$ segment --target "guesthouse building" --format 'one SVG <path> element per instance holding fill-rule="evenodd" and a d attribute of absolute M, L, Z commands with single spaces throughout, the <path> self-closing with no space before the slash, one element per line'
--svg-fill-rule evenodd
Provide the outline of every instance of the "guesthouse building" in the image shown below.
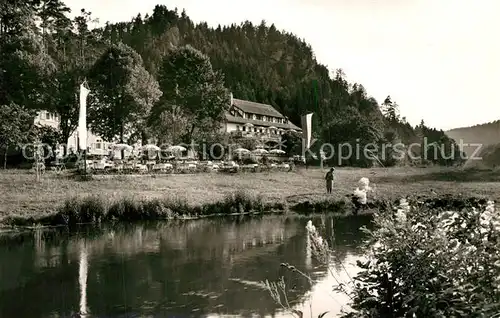
<path fill-rule="evenodd" d="M 231 93 L 230 106 L 225 115 L 225 120 L 221 128 L 222 132 L 245 137 L 250 137 L 260 139 L 264 141 L 280 141 L 283 134 L 289 131 L 301 132 L 303 130 L 294 124 L 285 116 L 278 111 L 271 105 L 233 98 Z"/>
<path fill-rule="evenodd" d="M 233 98 L 231 93 L 230 104 L 225 113 L 224 121 L 221 125 L 221 132 L 230 134 L 236 136 L 254 138 L 261 141 L 265 144 L 269 142 L 280 142 L 282 135 L 289 131 L 302 132 L 302 129 L 291 122 L 271 105 Z M 88 130 L 87 135 L 87 150 L 89 155 L 107 155 L 109 152 L 109 147 L 112 143 L 106 142 L 101 138 Z M 43 111 L 39 111 L 35 119 L 35 124 L 46 125 L 59 129 L 60 118 L 57 114 L 41 110 Z M 72 133 L 67 142 L 67 149 L 77 151 L 78 137 L 76 131 Z"/>

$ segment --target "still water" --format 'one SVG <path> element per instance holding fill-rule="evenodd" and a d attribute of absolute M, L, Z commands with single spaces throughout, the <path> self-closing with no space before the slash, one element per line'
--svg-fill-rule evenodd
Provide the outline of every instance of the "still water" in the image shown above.
<path fill-rule="evenodd" d="M 128 225 L 79 230 L 70 234 L 62 230 L 0 236 L 0 317 L 215 317 L 233 315 L 246 317 L 259 316 L 290 317 L 259 283 L 266 280 L 276 281 L 284 277 L 291 307 L 305 311 L 305 318 L 312 310 L 314 317 L 327 309 L 331 312 L 325 317 L 334 317 L 347 302 L 346 295 L 332 293 L 332 287 L 339 280 L 346 281 L 357 272 L 355 261 L 363 256 L 359 247 L 364 237 L 359 228 L 370 224 L 370 217 L 344 218 L 318 217 L 311 220 L 326 236 L 334 238 L 335 259 L 330 272 L 307 253 L 306 219 L 277 216 L 255 218 L 207 219 L 194 221 Z M 282 267 L 280 263 L 289 263 L 311 276 L 314 281 L 312 287 L 307 279 Z"/>

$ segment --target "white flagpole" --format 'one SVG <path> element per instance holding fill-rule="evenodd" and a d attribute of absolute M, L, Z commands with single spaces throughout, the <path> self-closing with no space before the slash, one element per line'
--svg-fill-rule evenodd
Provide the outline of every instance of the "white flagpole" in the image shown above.
<path fill-rule="evenodd" d="M 79 119 L 77 133 L 78 131 L 78 145 L 81 150 L 83 150 L 84 158 L 84 173 L 86 174 L 86 170 L 87 162 L 86 164 L 87 144 L 87 125 L 86 121 L 87 113 L 87 97 L 90 92 L 85 86 L 86 80 L 80 86 L 80 100 Z"/>
<path fill-rule="evenodd" d="M 312 131 L 312 117 L 313 113 L 308 113 L 308 114 L 301 116 L 301 123 L 303 136 L 302 137 L 302 141 L 303 149 L 302 153 L 304 157 L 304 160 L 306 160 L 305 156 L 306 152 L 310 147 Z"/>

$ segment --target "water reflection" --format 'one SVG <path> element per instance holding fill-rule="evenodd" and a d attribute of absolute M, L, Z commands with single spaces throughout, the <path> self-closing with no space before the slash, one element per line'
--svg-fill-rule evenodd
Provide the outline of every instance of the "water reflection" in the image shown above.
<path fill-rule="evenodd" d="M 133 314 L 140 316 L 192 316 L 223 315 L 260 316 L 279 315 L 283 312 L 257 283 L 267 279 L 273 282 L 283 275 L 290 290 L 290 298 L 298 308 L 308 307 L 304 300 L 311 296 L 314 309 L 324 303 L 331 311 L 335 301 L 318 298 L 328 294 L 321 291 L 322 286 L 331 290 L 332 281 L 325 270 L 306 254 L 305 219 L 278 217 L 263 217 L 258 219 L 237 218 L 232 220 L 205 220 L 118 226 L 96 230 L 82 230 L 72 235 L 63 231 L 40 232 L 0 238 L 0 317 L 66 317 L 76 315 L 88 317 L 116 317 Z M 349 264 L 361 256 L 356 248 L 362 239 L 359 227 L 369 223 L 369 218 L 345 219 L 322 218 L 315 221 L 322 231 L 333 237 L 335 244 L 335 270 L 346 268 L 351 271 Z M 312 289 L 307 280 L 279 266 L 285 261 L 308 273 L 318 282 Z M 340 304 L 346 301 L 334 296 Z"/>
<path fill-rule="evenodd" d="M 83 316 L 87 315 L 87 287 L 88 265 L 88 256 L 84 239 L 80 243 L 79 270 L 80 298 L 79 313 Z"/>

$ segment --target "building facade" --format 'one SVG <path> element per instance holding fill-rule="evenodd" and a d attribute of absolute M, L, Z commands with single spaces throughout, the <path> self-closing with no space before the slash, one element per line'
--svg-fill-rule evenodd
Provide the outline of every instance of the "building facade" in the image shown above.
<path fill-rule="evenodd" d="M 260 139 L 264 141 L 268 140 L 273 141 L 280 141 L 282 135 L 289 131 L 301 132 L 303 130 L 291 122 L 287 117 L 283 115 L 270 105 L 233 98 L 231 93 L 231 100 L 229 109 L 225 114 L 225 120 L 220 131 L 227 133 L 244 137 L 250 137 Z"/>
<path fill-rule="evenodd" d="M 289 131 L 301 132 L 303 130 L 291 122 L 283 115 L 270 105 L 233 98 L 231 93 L 230 106 L 225 114 L 225 119 L 221 127 L 221 132 L 243 137 L 255 138 L 264 142 L 272 141 L 277 142 L 281 141 L 282 135 Z M 112 143 L 106 142 L 101 138 L 88 130 L 87 135 L 87 153 L 91 155 L 109 155 L 109 147 Z M 35 124 L 46 125 L 59 129 L 60 118 L 57 114 L 46 111 L 40 111 L 35 118 Z M 66 146 L 69 151 L 76 151 L 78 147 L 78 136 L 75 130 L 68 139 Z"/>
<path fill-rule="evenodd" d="M 112 143 L 105 142 L 98 136 L 94 134 L 89 130 L 87 132 L 87 153 L 91 155 L 109 155 L 109 147 Z M 42 125 L 50 126 L 56 129 L 59 129 L 60 118 L 57 114 L 42 110 L 38 112 L 37 116 L 35 118 L 35 124 Z M 67 150 L 76 152 L 78 148 L 78 135 L 75 129 L 68 139 L 66 143 Z"/>

